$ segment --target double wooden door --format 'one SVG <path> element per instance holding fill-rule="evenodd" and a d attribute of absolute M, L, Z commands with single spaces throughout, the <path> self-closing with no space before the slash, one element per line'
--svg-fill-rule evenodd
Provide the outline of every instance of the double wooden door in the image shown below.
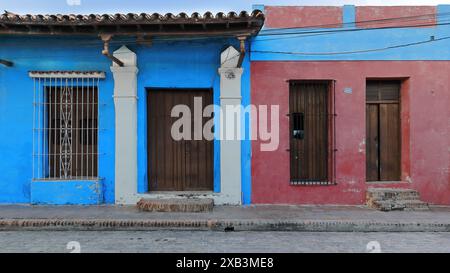
<path fill-rule="evenodd" d="M 401 156 L 400 131 L 400 81 L 368 81 L 366 92 L 366 181 L 396 181 L 400 180 L 400 160 Z"/>
<path fill-rule="evenodd" d="M 207 140 L 202 136 L 201 140 L 194 140 L 194 98 L 201 98 L 202 102 L 202 110 L 208 105 L 212 104 L 212 90 L 208 89 L 149 89 L 147 98 L 148 124 L 148 140 L 147 144 L 148 156 L 148 182 L 150 191 L 209 191 L 213 189 L 213 141 Z M 190 109 L 191 129 L 191 135 L 190 139 L 175 140 L 171 133 L 172 124 L 180 118 L 171 116 L 172 108 L 177 105 L 185 105 Z M 210 118 L 202 117 L 202 127 Z"/>

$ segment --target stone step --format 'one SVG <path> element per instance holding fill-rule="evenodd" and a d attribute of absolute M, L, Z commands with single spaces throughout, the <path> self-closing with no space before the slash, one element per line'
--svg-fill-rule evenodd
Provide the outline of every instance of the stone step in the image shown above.
<path fill-rule="evenodd" d="M 414 190 L 408 189 L 403 189 L 383 188 L 369 188 L 367 191 L 367 196 L 373 199 L 382 200 L 393 199 L 402 200 L 409 200 L 420 199 L 420 196 L 418 192 Z"/>
<path fill-rule="evenodd" d="M 153 212 L 212 212 L 214 204 L 213 199 L 209 198 L 166 198 L 156 199 L 142 198 L 137 204 L 138 209 L 142 211 Z"/>
<path fill-rule="evenodd" d="M 407 200 L 403 201 L 398 201 L 394 202 L 390 201 L 377 201 L 372 203 L 372 208 L 375 208 L 382 211 L 403 210 L 428 210 L 429 208 L 428 204 L 419 200 Z"/>
<path fill-rule="evenodd" d="M 400 210 L 425 210 L 429 209 L 428 204 L 420 200 L 420 196 L 418 192 L 414 190 L 410 189 L 381 188 L 369 188 L 366 193 L 366 203 L 368 207 L 376 209 L 383 211 Z"/>

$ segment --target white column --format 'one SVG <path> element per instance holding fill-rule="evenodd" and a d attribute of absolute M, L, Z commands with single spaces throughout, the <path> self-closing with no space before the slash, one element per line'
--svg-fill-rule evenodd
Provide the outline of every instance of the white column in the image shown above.
<path fill-rule="evenodd" d="M 111 69 L 114 79 L 114 94 L 115 116 L 115 204 L 136 204 L 137 184 L 137 75 L 138 71 L 136 54 L 128 49 L 125 45 L 112 54 L 124 63 L 123 68 L 114 63 Z"/>
<path fill-rule="evenodd" d="M 241 142 L 240 138 L 241 102 L 241 77 L 243 72 L 243 68 L 237 68 L 237 65 L 240 53 L 235 48 L 230 46 L 221 55 L 221 67 L 219 68 L 220 80 L 220 99 L 221 109 L 220 134 L 221 138 L 220 145 L 221 194 L 218 203 L 224 204 L 239 205 L 242 203 L 241 171 Z"/>

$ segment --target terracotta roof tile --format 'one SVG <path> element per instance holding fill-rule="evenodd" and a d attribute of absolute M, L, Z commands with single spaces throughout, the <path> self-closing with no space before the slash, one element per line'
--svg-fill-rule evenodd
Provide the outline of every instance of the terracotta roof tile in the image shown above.
<path fill-rule="evenodd" d="M 28 14 L 24 15 L 20 15 L 9 12 L 0 15 L 0 34 L 39 34 L 43 35 L 48 34 L 54 35 L 63 34 L 87 34 L 96 35 L 101 34 L 130 35 L 141 34 L 153 36 L 158 35 L 218 35 L 230 34 L 231 35 L 255 35 L 261 28 L 264 22 L 264 14 L 257 9 L 250 13 L 243 11 L 239 13 L 234 12 L 230 12 L 226 14 L 221 12 L 215 14 L 208 12 L 202 14 L 195 12 L 189 15 L 183 12 L 176 15 L 171 13 L 161 14 L 157 13 L 99 14 L 90 14 L 86 15 L 76 14 L 56 14 L 44 15 L 40 14 L 32 15 Z"/>
<path fill-rule="evenodd" d="M 255 10 L 250 14 L 244 10 L 238 14 L 235 12 L 230 12 L 227 14 L 221 12 L 214 14 L 210 12 L 207 12 L 202 15 L 199 13 L 195 12 L 190 16 L 183 12 L 176 15 L 171 13 L 162 14 L 156 13 L 142 13 L 138 14 L 134 13 L 123 14 L 119 13 L 113 14 L 91 14 L 87 15 L 75 14 L 54 14 L 46 15 L 38 14 L 34 15 L 28 14 L 24 15 L 20 15 L 9 12 L 0 15 L 0 22 L 5 23 L 54 23 L 58 24 L 75 23 L 82 23 L 87 24 L 105 22 L 113 23 L 126 22 L 132 22 L 149 23 L 173 21 L 195 21 L 199 20 L 204 21 L 226 20 L 229 21 L 243 19 L 257 19 L 264 20 L 264 15 L 260 10 Z"/>

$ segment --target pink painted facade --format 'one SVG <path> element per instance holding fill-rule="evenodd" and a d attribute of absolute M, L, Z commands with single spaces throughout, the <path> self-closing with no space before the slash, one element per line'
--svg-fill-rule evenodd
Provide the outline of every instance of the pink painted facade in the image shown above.
<path fill-rule="evenodd" d="M 307 6 L 303 7 L 281 6 L 268 6 L 265 10 L 266 15 L 265 28 L 290 28 L 297 27 L 295 28 L 306 27 L 338 27 L 342 26 L 342 7 L 335 7 L 325 6 L 319 7 Z"/>
<path fill-rule="evenodd" d="M 435 6 L 362 6 L 360 7 L 356 7 L 356 17 L 357 27 L 363 28 L 384 27 L 389 27 L 401 25 L 410 27 L 415 26 L 424 26 L 431 25 L 436 23 L 436 17 L 435 15 L 437 11 Z"/>
<path fill-rule="evenodd" d="M 260 141 L 254 141 L 252 145 L 252 203 L 303 204 L 363 204 L 365 200 L 365 192 L 368 187 L 401 187 L 419 190 L 422 200 L 433 204 L 450 205 L 450 86 L 449 77 L 450 61 L 268 61 L 254 61 L 251 65 L 251 89 L 252 104 L 259 105 L 280 104 L 280 145 L 276 151 L 268 152 L 260 151 Z M 289 84 L 286 80 L 335 80 L 335 96 L 337 117 L 335 121 L 336 135 L 336 186 L 290 186 L 290 176 L 289 143 L 289 119 L 286 115 L 289 108 Z M 365 91 L 367 79 L 398 79 L 402 81 L 401 96 L 401 142 L 402 149 L 401 168 L 402 174 L 401 181 L 386 182 L 382 183 L 366 182 L 365 127 Z M 344 92 L 344 88 L 352 88 L 352 93 Z"/>

